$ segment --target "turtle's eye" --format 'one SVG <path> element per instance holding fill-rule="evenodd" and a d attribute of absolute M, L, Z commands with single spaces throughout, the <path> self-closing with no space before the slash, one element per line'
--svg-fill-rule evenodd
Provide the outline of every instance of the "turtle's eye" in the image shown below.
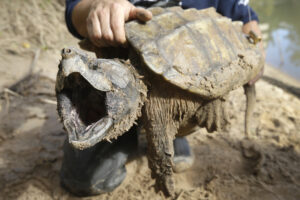
<path fill-rule="evenodd" d="M 61 56 L 62 54 L 62 58 L 69 58 L 72 54 L 73 56 L 73 51 L 69 48 L 64 48 L 63 50 L 62 48 Z"/>

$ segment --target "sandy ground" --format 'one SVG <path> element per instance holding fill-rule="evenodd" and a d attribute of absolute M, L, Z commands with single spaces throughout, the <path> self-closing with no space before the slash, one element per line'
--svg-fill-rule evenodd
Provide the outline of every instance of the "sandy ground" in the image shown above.
<path fill-rule="evenodd" d="M 0 199 L 78 199 L 60 187 L 59 172 L 63 155 L 61 149 L 66 136 L 58 119 L 56 111 L 54 89 L 55 77 L 60 56 L 59 51 L 63 46 L 77 43 L 68 33 L 63 24 L 63 13 L 58 13 L 54 19 L 48 21 L 48 29 L 39 26 L 44 32 L 42 36 L 31 31 L 30 26 L 37 26 L 26 19 L 19 17 L 17 24 L 10 14 L 17 8 L 26 7 L 21 11 L 26 17 L 27 2 L 39 7 L 44 6 L 37 0 L 20 1 L 22 5 L 14 6 L 7 0 L 3 0 L 8 11 L 4 13 L 0 5 L 0 17 L 4 16 L 4 22 L 9 18 L 9 26 L 0 25 L 0 43 L 3 47 L 0 51 L 0 90 L 1 94 L 0 103 Z M 271 67 L 267 66 L 265 76 L 257 84 L 257 101 L 252 126 L 251 140 L 244 140 L 243 130 L 245 103 L 245 98 L 241 88 L 230 93 L 230 117 L 231 127 L 228 131 L 209 134 L 202 129 L 188 137 L 193 149 L 195 157 L 195 162 L 191 169 L 184 173 L 175 174 L 177 199 L 186 200 L 190 199 L 209 200 L 257 200 L 300 200 L 300 83 L 292 79 Z M 99 196 L 83 199 L 164 199 L 163 194 L 154 192 L 154 180 L 150 178 L 150 172 L 145 154 L 145 148 L 142 144 L 134 159 L 126 165 L 128 173 L 124 183 L 113 192 Z M 37 50 L 41 49 L 32 73 L 41 75 L 31 81 L 14 95 L 4 90 L 23 77 L 29 70 Z M 40 20 L 48 19 L 50 10 L 63 10 L 61 3 L 53 2 L 48 5 L 50 9 L 31 13 L 32 16 L 39 16 Z M 18 31 L 15 26 L 19 24 L 26 26 Z M 13 42 L 6 42 L 15 35 Z M 50 29 L 54 24 L 57 29 Z M 52 35 L 56 37 L 48 40 Z M 28 37 L 29 32 L 33 35 Z M 33 38 L 40 38 L 40 41 Z M 56 25 L 57 21 L 61 24 Z"/>

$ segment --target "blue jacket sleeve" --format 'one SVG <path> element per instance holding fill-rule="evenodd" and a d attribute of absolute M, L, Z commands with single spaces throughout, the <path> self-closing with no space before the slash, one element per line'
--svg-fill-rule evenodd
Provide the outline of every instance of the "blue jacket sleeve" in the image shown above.
<path fill-rule="evenodd" d="M 203 9 L 211 7 L 215 7 L 217 12 L 225 16 L 230 18 L 234 21 L 241 21 L 245 24 L 251 20 L 249 19 L 258 21 L 258 17 L 256 13 L 249 7 L 248 2 L 250 0 L 182 0 L 182 7 L 185 9 L 190 8 Z"/>
<path fill-rule="evenodd" d="M 217 8 L 216 8 L 219 13 L 225 16 L 230 18 L 234 21 L 242 21 L 244 24 L 252 20 L 254 20 L 259 21 L 258 16 L 248 4 L 248 0 L 219 0 L 219 3 Z"/>
<path fill-rule="evenodd" d="M 65 17 L 66 24 L 68 29 L 71 34 L 79 39 L 84 39 L 76 30 L 72 22 L 72 12 L 76 4 L 79 3 L 80 0 L 66 0 L 66 4 Z"/>

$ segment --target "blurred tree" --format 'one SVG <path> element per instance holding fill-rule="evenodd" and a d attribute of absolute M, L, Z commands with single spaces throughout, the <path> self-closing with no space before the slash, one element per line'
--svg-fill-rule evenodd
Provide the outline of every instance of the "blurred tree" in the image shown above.
<path fill-rule="evenodd" d="M 288 31 L 288 35 L 286 36 L 291 42 L 291 46 L 285 51 L 291 52 L 290 60 L 296 65 L 294 66 L 300 66 L 300 25 L 299 21 L 300 17 L 300 1 L 298 0 L 251 0 L 250 5 L 257 13 L 260 19 L 260 23 L 266 23 L 269 25 L 269 29 L 266 31 L 269 36 L 267 42 L 271 42 L 276 43 L 277 40 L 282 40 L 282 38 L 278 38 L 278 35 L 272 33 L 276 30 L 280 29 L 284 29 Z"/>

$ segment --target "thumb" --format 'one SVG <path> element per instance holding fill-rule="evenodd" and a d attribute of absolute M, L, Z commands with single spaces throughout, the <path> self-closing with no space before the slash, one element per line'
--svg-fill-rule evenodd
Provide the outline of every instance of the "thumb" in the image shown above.
<path fill-rule="evenodd" d="M 132 9 L 130 11 L 129 16 L 129 20 L 136 19 L 140 20 L 140 21 L 144 22 L 148 21 L 152 19 L 152 13 L 149 11 L 143 8 L 136 7 L 132 7 Z"/>

